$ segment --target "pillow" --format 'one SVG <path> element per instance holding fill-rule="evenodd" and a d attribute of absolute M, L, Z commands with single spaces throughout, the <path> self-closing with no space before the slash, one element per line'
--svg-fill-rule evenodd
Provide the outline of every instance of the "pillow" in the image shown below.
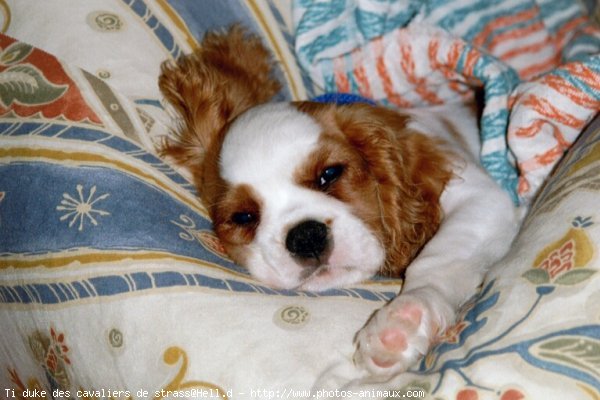
<path fill-rule="evenodd" d="M 352 338 L 372 312 L 396 294 L 400 281 L 376 279 L 354 287 L 320 293 L 271 289 L 251 279 L 246 271 L 228 260 L 211 229 L 204 207 L 198 202 L 191 184 L 152 153 L 153 142 L 161 136 L 151 132 L 160 103 L 124 96 L 105 80 L 25 43 L 0 34 L 0 116 L 0 327 L 0 387 L 4 396 L 37 396 L 61 398 L 111 397 L 169 397 L 194 396 L 184 390 L 209 391 L 230 397 L 263 397 L 262 392 L 305 389 L 337 364 L 349 364 L 353 349 Z M 129 30 L 134 23 L 145 24 L 150 20 L 125 19 Z"/>

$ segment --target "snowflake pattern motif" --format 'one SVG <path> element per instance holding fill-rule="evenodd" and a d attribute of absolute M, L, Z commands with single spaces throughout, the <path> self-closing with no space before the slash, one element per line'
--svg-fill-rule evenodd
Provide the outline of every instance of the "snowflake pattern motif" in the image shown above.
<path fill-rule="evenodd" d="M 70 219 L 69 224 L 69 228 L 73 227 L 79 220 L 78 230 L 82 231 L 84 226 L 84 222 L 87 218 L 94 226 L 98 226 L 98 222 L 94 216 L 106 216 L 111 214 L 106 211 L 94 208 L 94 204 L 107 198 L 110 194 L 106 193 L 95 198 L 94 198 L 97 189 L 95 185 L 91 188 L 86 200 L 85 200 L 83 185 L 79 184 L 75 187 L 78 193 L 78 198 L 73 197 L 67 193 L 63 193 L 63 198 L 59 206 L 55 207 L 57 211 L 62 211 L 67 212 L 60 217 L 60 221 L 64 221 Z"/>

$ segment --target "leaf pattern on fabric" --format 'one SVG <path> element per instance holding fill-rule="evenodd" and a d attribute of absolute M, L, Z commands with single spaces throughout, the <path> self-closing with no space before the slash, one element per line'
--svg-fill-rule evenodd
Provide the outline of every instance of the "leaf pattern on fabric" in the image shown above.
<path fill-rule="evenodd" d="M 37 68 L 28 64 L 9 67 L 0 73 L 0 101 L 4 107 L 10 106 L 14 103 L 18 103 L 28 105 L 37 105 L 50 103 L 61 97 L 67 91 L 67 85 L 56 85 L 48 81 Z"/>
<path fill-rule="evenodd" d="M 539 343 L 531 349 L 531 352 L 541 359 L 549 361 L 588 372 L 600 378 L 600 341 L 592 338 L 574 337 L 557 337 Z"/>

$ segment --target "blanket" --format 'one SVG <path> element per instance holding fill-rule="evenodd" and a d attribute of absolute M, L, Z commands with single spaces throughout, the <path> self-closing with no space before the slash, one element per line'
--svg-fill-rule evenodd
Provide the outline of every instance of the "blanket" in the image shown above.
<path fill-rule="evenodd" d="M 296 31 L 295 49 L 300 63 L 317 86 L 326 92 L 348 92 L 372 98 L 383 104 L 402 108 L 471 100 L 475 88 L 483 89 L 485 102 L 481 123 L 481 160 L 484 167 L 512 196 L 516 203 L 528 204 L 556 163 L 600 108 L 600 31 L 587 16 L 588 10 L 583 2 L 568 0 L 496 0 L 490 1 L 460 0 L 349 0 L 319 1 L 295 0 L 293 14 Z"/>

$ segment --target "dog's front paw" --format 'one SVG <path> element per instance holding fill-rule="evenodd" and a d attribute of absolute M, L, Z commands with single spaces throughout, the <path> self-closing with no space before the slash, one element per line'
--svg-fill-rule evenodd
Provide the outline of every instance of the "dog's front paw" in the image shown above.
<path fill-rule="evenodd" d="M 426 353 L 440 326 L 440 321 L 435 316 L 429 305 L 418 296 L 408 295 L 401 295 L 379 310 L 378 310 L 362 329 L 358 333 L 355 340 L 356 346 L 354 360 L 357 365 L 367 369 L 372 375 L 385 378 L 404 371 L 414 364 Z"/>

